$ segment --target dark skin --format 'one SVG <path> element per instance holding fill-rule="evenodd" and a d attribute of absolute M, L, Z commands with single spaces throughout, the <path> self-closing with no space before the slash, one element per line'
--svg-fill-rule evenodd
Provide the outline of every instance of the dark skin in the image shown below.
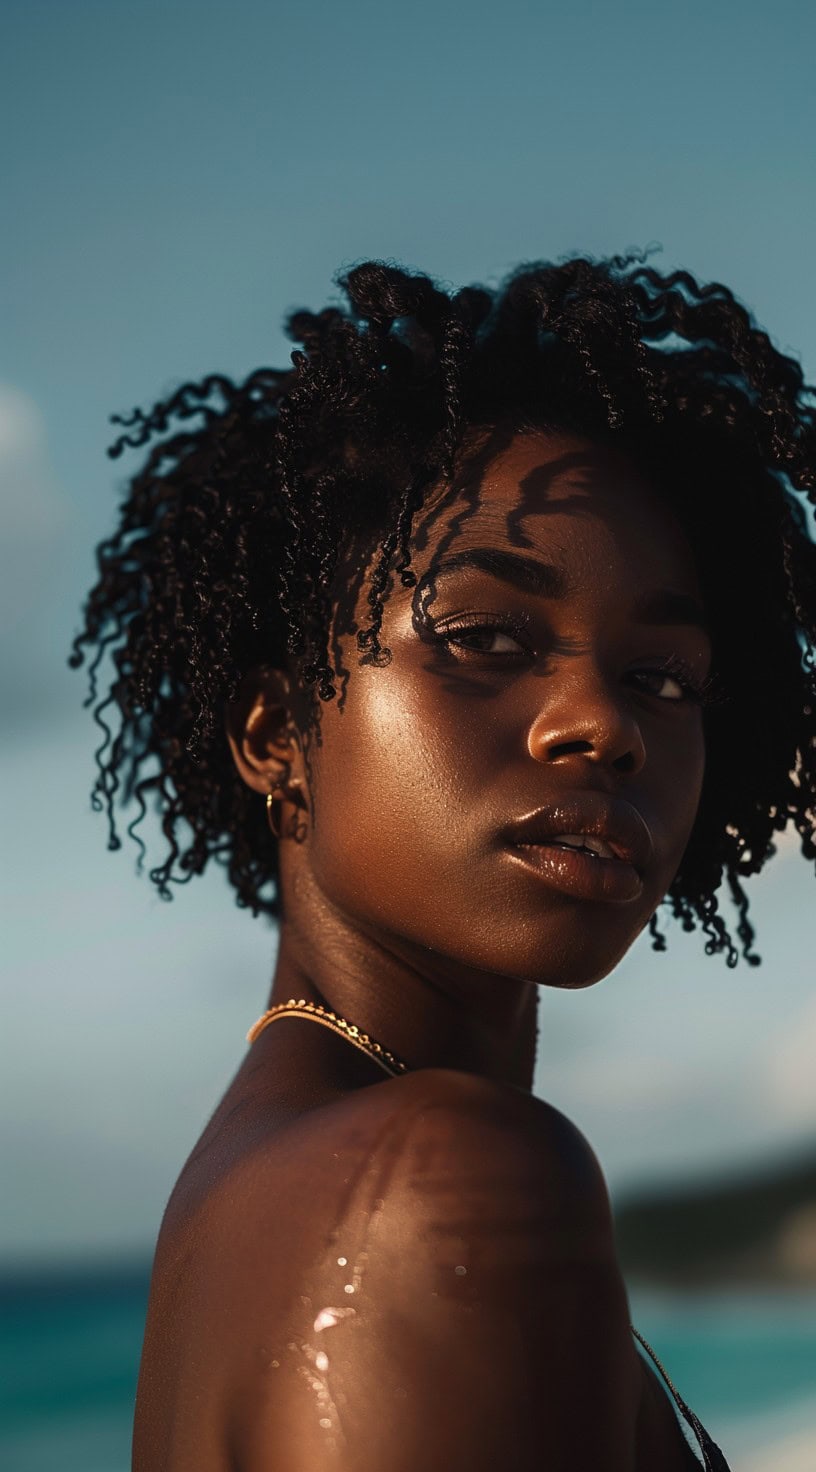
<path fill-rule="evenodd" d="M 412 1073 L 394 1081 L 330 1031 L 303 1020 L 273 1023 L 253 1046 L 181 1175 L 161 1229 L 140 1382 L 134 1468 L 332 1469 L 451 1467 L 450 1446 L 469 1470 L 540 1467 L 544 1443 L 554 1472 L 632 1472 L 689 1465 L 670 1406 L 632 1346 L 603 1178 L 588 1144 L 562 1115 L 532 1095 L 538 987 L 585 987 L 608 975 L 644 927 L 677 873 L 699 803 L 705 760 L 701 707 L 664 663 L 679 660 L 697 682 L 707 677 L 712 651 L 704 628 L 676 609 L 702 600 L 692 553 L 671 511 L 622 456 L 567 434 L 519 433 L 479 474 L 431 497 L 414 523 L 415 589 L 396 584 L 386 604 L 381 640 L 393 653 L 387 667 L 358 666 L 352 623 L 366 622 L 365 585 L 352 611 L 337 603 L 334 632 L 350 675 L 342 698 L 322 706 L 316 734 L 290 671 L 253 670 L 228 718 L 228 734 L 237 769 L 261 800 L 283 773 L 282 827 L 280 866 L 284 914 L 270 1006 L 293 996 L 319 1002 L 357 1024 L 408 1063 Z M 624 902 L 589 901 L 552 889 L 508 852 L 505 826 L 564 793 L 590 790 L 627 799 L 647 826 L 652 844 L 637 895 Z M 372 1307 L 331 1325 L 332 1371 L 316 1369 L 315 1305 L 337 1303 L 337 1247 L 349 1242 Z M 449 1263 L 433 1256 L 457 1223 L 456 1254 L 479 1265 L 444 1294 L 428 1286 Z M 489 550 L 528 560 L 526 585 L 516 587 L 460 556 Z M 401 1325 L 399 1369 L 389 1378 L 388 1300 Z M 474 1431 L 471 1388 L 491 1365 L 488 1399 Z M 483 1225 L 499 1199 L 512 1218 L 511 1237 Z M 531 1307 L 528 1341 L 518 1318 L 506 1326 L 508 1297 Z M 516 1284 L 509 1275 L 522 1220 L 528 1234 Z M 430 1253 L 389 1261 L 401 1236 Z M 676 595 L 670 622 L 654 620 L 655 598 Z M 529 562 L 556 568 L 557 583 L 535 584 Z M 359 1161 L 377 1167 L 374 1195 L 358 1183 Z M 405 1307 L 393 1284 L 417 1275 Z M 445 1357 L 428 1379 L 429 1345 Z M 492 1444 L 489 1404 L 503 1408 Z M 437 1162 L 424 1191 L 419 1188 L 429 1158 Z"/>

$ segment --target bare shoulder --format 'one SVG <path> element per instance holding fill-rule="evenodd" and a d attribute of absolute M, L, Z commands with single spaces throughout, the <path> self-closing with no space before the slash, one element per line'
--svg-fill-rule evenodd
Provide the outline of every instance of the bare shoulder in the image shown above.
<path fill-rule="evenodd" d="M 555 1108 L 518 1090 L 451 1070 L 425 1070 L 354 1094 L 294 1121 L 241 1169 L 213 1215 L 204 1246 L 213 1274 L 222 1265 L 199 1335 L 218 1334 L 224 1433 L 242 1472 L 280 1464 L 293 1470 L 444 1467 L 539 1469 L 542 1441 L 553 1450 L 552 1468 L 581 1467 L 576 1448 L 598 1472 L 628 1467 L 637 1409 L 638 1373 L 629 1338 L 626 1297 L 617 1267 L 607 1192 L 596 1157 L 578 1129 Z M 593 1416 L 586 1420 L 588 1386 Z"/>
<path fill-rule="evenodd" d="M 280 1466 L 290 1472 L 433 1472 L 467 1467 L 468 1472 L 541 1472 L 543 1446 L 549 1472 L 619 1472 L 684 1465 L 673 1412 L 659 1397 L 643 1411 L 643 1369 L 632 1343 L 625 1289 L 618 1269 L 606 1184 L 592 1148 L 572 1122 L 553 1106 L 518 1090 L 452 1070 L 425 1070 L 335 1099 L 273 1129 L 257 1119 L 240 1133 L 241 1148 L 205 1169 L 165 1219 L 157 1255 L 134 1427 L 134 1472 L 265 1472 Z"/>
<path fill-rule="evenodd" d="M 403 1091 L 400 1101 L 404 1122 L 401 1138 L 404 1165 L 415 1184 L 426 1168 L 433 1166 L 457 1178 L 457 1187 L 484 1177 L 485 1184 L 494 1184 L 498 1174 L 508 1186 L 514 1185 L 551 1200 L 557 1195 L 562 1205 L 610 1222 L 609 1199 L 600 1164 L 589 1142 L 570 1119 L 548 1102 L 518 1089 L 473 1075 L 451 1070 L 427 1070 L 398 1081 Z"/>
<path fill-rule="evenodd" d="M 451 1169 L 490 1160 L 491 1151 L 498 1151 L 507 1167 L 525 1167 L 551 1179 L 556 1171 L 563 1187 L 607 1198 L 600 1165 L 589 1142 L 573 1122 L 553 1105 L 517 1088 L 457 1070 L 436 1068 L 421 1070 L 371 1089 L 358 1090 L 326 1108 L 302 1116 L 277 1142 L 284 1151 L 297 1140 L 297 1148 L 322 1155 L 329 1146 L 343 1150 L 365 1144 L 373 1152 L 393 1158 L 394 1151 L 424 1154 L 429 1150 Z"/>
<path fill-rule="evenodd" d="M 505 1216 L 504 1230 L 527 1231 L 539 1252 L 553 1246 L 557 1234 L 574 1244 L 578 1233 L 585 1253 L 614 1254 L 611 1209 L 602 1170 L 589 1142 L 565 1115 L 548 1103 L 515 1088 L 460 1071 L 428 1069 L 363 1090 L 301 1116 L 250 1154 L 218 1199 L 231 1237 L 235 1231 L 234 1214 L 239 1201 L 248 1261 L 275 1241 L 290 1264 L 303 1253 L 312 1263 L 324 1243 L 347 1245 L 378 1230 L 393 1248 L 401 1234 L 431 1233 L 438 1242 L 448 1225 L 452 1230 L 468 1223 L 471 1248 L 489 1254 L 491 1238 L 479 1225 Z M 507 1241 L 500 1248 L 507 1263 Z"/>
<path fill-rule="evenodd" d="M 255 1133 L 253 1144 L 237 1156 L 233 1168 L 215 1180 L 207 1202 L 208 1230 L 217 1232 L 221 1223 L 233 1236 L 237 1211 L 259 1245 L 269 1240 L 268 1231 L 304 1233 L 310 1220 L 326 1221 L 329 1210 L 338 1224 L 356 1212 L 408 1204 L 440 1206 L 443 1181 L 459 1196 L 463 1189 L 518 1189 L 536 1200 L 558 1201 L 564 1221 L 572 1210 L 604 1226 L 611 1223 L 608 1194 L 601 1169 L 592 1147 L 574 1123 L 551 1104 L 513 1087 L 452 1069 L 427 1069 L 368 1088 L 357 1090 L 298 1116 L 283 1127 Z"/>

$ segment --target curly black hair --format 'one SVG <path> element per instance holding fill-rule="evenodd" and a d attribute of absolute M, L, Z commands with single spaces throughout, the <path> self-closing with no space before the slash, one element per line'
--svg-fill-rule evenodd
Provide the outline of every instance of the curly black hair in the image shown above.
<path fill-rule="evenodd" d="M 164 898 L 215 859 L 226 868 L 240 907 L 279 917 L 277 848 L 260 801 L 239 778 L 226 741 L 224 716 L 247 671 L 258 665 L 295 668 L 313 711 L 336 696 L 341 674 L 329 634 L 340 554 L 350 534 L 368 537 L 376 559 L 367 589 L 368 625 L 355 630 L 361 660 L 379 664 L 390 656 L 379 640 L 385 602 L 397 576 L 411 586 L 411 526 L 431 487 L 453 483 L 469 432 L 476 427 L 557 428 L 618 446 L 649 475 L 677 512 L 696 553 L 712 628 L 718 698 L 705 707 L 706 769 L 699 811 L 682 863 L 664 903 L 687 931 L 702 926 L 707 954 L 723 952 L 730 966 L 739 955 L 716 901 L 724 876 L 736 908 L 742 956 L 757 964 L 742 877 L 759 871 L 775 850 L 772 836 L 794 822 L 805 857 L 815 859 L 816 548 L 810 536 L 807 501 L 816 502 L 816 397 L 796 360 L 779 352 L 727 287 L 700 283 L 685 270 L 662 275 L 634 251 L 598 261 L 583 256 L 519 266 L 496 290 L 472 286 L 455 292 L 390 262 L 365 261 L 335 278 L 345 297 L 320 312 L 293 311 L 286 327 L 297 348 L 287 369 L 261 368 L 239 383 L 217 374 L 183 386 L 150 411 L 113 417 L 125 430 L 108 454 L 154 442 L 127 488 L 117 530 L 97 548 L 98 571 L 68 663 L 77 668 L 92 645 L 87 706 L 97 701 L 97 668 L 108 650 L 116 670 L 93 715 L 104 733 L 91 802 L 107 811 L 110 848 L 120 847 L 113 808 L 134 798 L 139 811 L 126 830 L 146 852 L 136 828 L 153 802 L 170 852 L 149 874 Z M 654 915 L 649 925 L 656 950 L 667 944 Z M 121 720 L 115 736 L 104 715 L 115 704 Z"/>

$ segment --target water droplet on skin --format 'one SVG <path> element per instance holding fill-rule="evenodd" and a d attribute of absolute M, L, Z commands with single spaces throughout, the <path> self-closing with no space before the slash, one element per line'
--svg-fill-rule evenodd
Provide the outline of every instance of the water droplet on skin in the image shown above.
<path fill-rule="evenodd" d="M 343 1267 L 347 1265 L 347 1258 L 344 1256 L 340 1256 L 337 1260 L 338 1265 Z"/>
<path fill-rule="evenodd" d="M 278 1368 L 279 1366 L 279 1361 L 275 1359 L 274 1358 L 271 1362 L 271 1367 L 274 1368 Z"/>
<path fill-rule="evenodd" d="M 315 1397 L 319 1426 L 326 1431 L 332 1431 L 332 1439 L 327 1439 L 326 1446 L 335 1450 L 333 1438 L 337 1434 L 334 1426 L 335 1404 L 326 1379 L 326 1373 L 329 1367 L 329 1356 L 322 1350 L 317 1350 L 306 1341 L 291 1347 L 300 1349 L 302 1356 L 306 1363 L 297 1364 L 297 1371 Z M 355 1315 L 355 1309 L 327 1307 L 320 1311 L 315 1321 L 315 1330 L 334 1325 L 345 1317 Z"/>
<path fill-rule="evenodd" d="M 355 1289 L 353 1284 L 345 1284 L 344 1287 L 344 1291 L 348 1294 L 354 1294 Z"/>
<path fill-rule="evenodd" d="M 355 1310 L 350 1307 L 336 1308 L 327 1306 L 320 1311 L 314 1321 L 314 1331 L 319 1332 L 329 1327 L 334 1327 L 344 1318 L 355 1316 Z"/>
<path fill-rule="evenodd" d="M 457 1265 L 454 1270 L 456 1275 L 460 1276 L 464 1276 L 467 1272 L 467 1268 L 463 1265 Z"/>

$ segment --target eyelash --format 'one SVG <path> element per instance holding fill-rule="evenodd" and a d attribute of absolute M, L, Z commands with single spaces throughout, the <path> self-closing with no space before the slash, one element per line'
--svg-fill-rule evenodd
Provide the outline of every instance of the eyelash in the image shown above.
<path fill-rule="evenodd" d="M 504 633 L 516 638 L 527 655 L 532 654 L 529 639 L 530 616 L 512 613 L 468 616 L 467 622 L 447 624 L 444 631 L 438 630 L 434 636 L 436 644 L 447 647 L 456 643 L 456 637 L 482 631 Z M 718 703 L 719 699 L 715 680 L 710 676 L 703 680 L 697 679 L 686 663 L 673 654 L 658 665 L 635 669 L 634 674 L 660 674 L 675 679 L 684 691 L 683 699 L 704 706 Z M 521 655 L 505 653 L 486 657 L 517 662 Z M 485 651 L 466 650 L 467 653 L 478 654 Z M 666 696 L 656 698 L 666 700 Z"/>

